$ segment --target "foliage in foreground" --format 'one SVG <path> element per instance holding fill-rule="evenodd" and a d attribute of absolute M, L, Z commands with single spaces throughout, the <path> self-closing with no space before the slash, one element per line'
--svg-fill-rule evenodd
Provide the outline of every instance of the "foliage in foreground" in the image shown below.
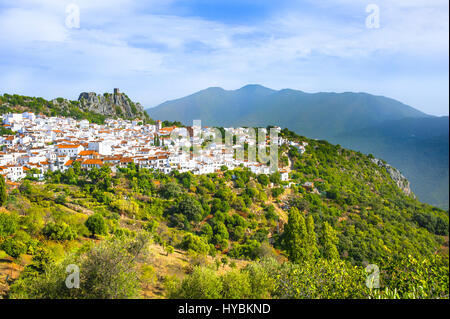
<path fill-rule="evenodd" d="M 63 299 L 68 298 L 101 299 L 136 298 L 140 296 L 140 284 L 139 277 L 136 267 L 136 261 L 144 251 L 149 238 L 142 234 L 133 239 L 111 240 L 102 242 L 86 252 L 80 252 L 68 256 L 60 262 L 50 262 L 42 264 L 40 258 L 34 259 L 33 263 L 26 268 L 24 275 L 11 286 L 9 298 L 30 298 Z M 72 272 L 67 272 L 69 265 L 76 265 L 79 269 L 79 288 L 67 288 L 66 283 L 67 277 Z"/>
<path fill-rule="evenodd" d="M 380 288 L 375 288 L 366 269 L 338 259 L 320 259 L 312 261 L 306 261 L 298 264 L 287 262 L 281 264 L 273 259 L 266 259 L 250 264 L 241 270 L 233 270 L 223 275 L 218 275 L 213 269 L 204 267 L 196 267 L 192 273 L 180 282 L 168 284 L 168 298 L 204 299 L 216 298 L 237 299 L 247 298 L 322 299 L 401 298 L 448 298 L 449 284 L 448 269 L 448 260 L 437 257 L 431 260 L 419 261 L 411 257 L 396 262 L 390 261 L 386 263 L 385 268 L 380 275 Z M 366 284 L 372 285 L 370 290 Z"/>

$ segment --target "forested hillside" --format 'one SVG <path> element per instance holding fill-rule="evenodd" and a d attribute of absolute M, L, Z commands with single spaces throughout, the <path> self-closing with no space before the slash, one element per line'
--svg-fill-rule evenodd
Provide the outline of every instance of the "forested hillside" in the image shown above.
<path fill-rule="evenodd" d="M 280 133 L 284 138 L 309 143 L 301 156 L 295 148 L 284 145 L 279 152 L 281 167 L 290 171 L 290 181 L 282 181 L 279 173 L 268 175 L 255 175 L 243 167 L 230 171 L 224 167 L 221 172 L 201 176 L 176 172 L 169 175 L 138 168 L 132 164 L 113 173 L 108 166 L 84 172 L 78 164 L 63 173 L 57 172 L 48 174 L 44 183 L 29 178 L 18 185 L 7 185 L 5 196 L 1 196 L 0 229 L 0 278 L 4 298 L 135 298 L 140 297 L 163 298 L 449 298 L 448 242 L 449 222 L 448 212 L 418 201 L 402 192 L 383 167 L 375 164 L 370 157 L 324 141 L 310 140 L 285 129 Z M 71 263 L 81 268 L 80 289 L 67 289 L 65 285 L 66 267 Z M 366 267 L 369 263 L 380 269 L 380 289 L 372 280 L 366 287 Z"/>

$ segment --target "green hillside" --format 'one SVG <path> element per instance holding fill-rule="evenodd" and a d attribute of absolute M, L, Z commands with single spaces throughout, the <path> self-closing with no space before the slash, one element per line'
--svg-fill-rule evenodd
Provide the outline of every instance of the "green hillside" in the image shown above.
<path fill-rule="evenodd" d="M 86 119 L 93 123 L 103 124 L 106 118 L 109 117 L 131 119 L 139 117 L 149 120 L 148 115 L 143 109 L 138 109 L 135 103 L 133 102 L 124 94 L 124 98 L 133 110 L 131 116 L 127 116 L 125 112 L 123 112 L 122 107 L 117 107 L 112 100 L 112 94 L 106 93 L 102 94 L 105 98 L 109 98 L 108 103 L 112 104 L 111 108 L 115 111 L 111 114 L 105 114 L 91 110 L 83 104 L 84 100 L 68 100 L 60 97 L 50 101 L 40 97 L 32 97 L 13 94 L 6 94 L 0 95 L 0 114 L 9 113 L 13 113 L 32 112 L 39 115 L 41 113 L 47 116 L 62 116 L 71 117 L 78 120 Z"/>
<path fill-rule="evenodd" d="M 17 276 L 6 281 L 4 296 L 10 298 L 130 298 L 144 297 L 163 298 L 447 298 L 449 293 L 448 262 L 448 242 L 449 220 L 448 212 L 418 201 L 402 192 L 384 168 L 374 164 L 371 157 L 323 141 L 307 139 L 285 129 L 281 134 L 284 138 L 309 143 L 303 155 L 285 145 L 280 150 L 280 163 L 290 164 L 290 181 L 281 181 L 279 174 L 256 175 L 243 168 L 206 175 L 195 176 L 189 173 L 167 175 L 130 165 L 113 174 L 108 166 L 86 172 L 76 165 L 66 171 L 47 174 L 45 184 L 26 179 L 16 188 L 8 188 L 0 213 L 0 279 L 3 260 L 17 266 Z M 66 289 L 63 283 L 66 277 L 65 267 L 70 264 L 80 265 L 83 270 L 79 289 Z M 367 289 L 365 266 L 374 264 L 381 269 L 380 289 Z M 311 188 L 306 182 L 315 183 Z"/>

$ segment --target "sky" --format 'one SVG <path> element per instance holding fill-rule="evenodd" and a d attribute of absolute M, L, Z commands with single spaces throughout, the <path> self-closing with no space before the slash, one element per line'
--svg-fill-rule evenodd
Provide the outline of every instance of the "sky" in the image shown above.
<path fill-rule="evenodd" d="M 0 93 L 40 96 L 49 99 L 60 97 L 77 99 L 80 92 L 112 92 L 116 87 L 146 108 L 155 106 L 167 100 L 179 98 L 209 87 L 220 87 L 231 90 L 250 84 L 260 84 L 273 89 L 291 88 L 309 92 L 364 92 L 391 97 L 429 114 L 449 115 L 449 4 L 447 0 L 327 0 L 216 0 L 95 0 L 0 0 Z"/>

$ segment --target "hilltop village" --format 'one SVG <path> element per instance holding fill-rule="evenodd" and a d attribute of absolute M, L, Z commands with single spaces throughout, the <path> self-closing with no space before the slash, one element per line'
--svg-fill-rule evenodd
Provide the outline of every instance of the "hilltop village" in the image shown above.
<path fill-rule="evenodd" d="M 238 138 L 231 150 L 220 143 L 209 142 L 207 148 L 203 148 L 197 153 L 181 151 L 184 149 L 192 149 L 192 145 L 204 145 L 208 138 L 217 134 L 217 129 L 198 126 L 183 128 L 174 126 L 162 128 L 162 122 L 157 120 L 155 125 L 145 124 L 140 120 L 107 119 L 104 125 L 94 124 L 86 120 L 77 121 L 71 118 L 52 117 L 27 112 L 23 113 L 9 113 L 2 116 L 3 128 L 11 130 L 14 134 L 0 136 L 0 172 L 8 181 L 15 182 L 29 175 L 42 180 L 47 171 L 66 170 L 78 161 L 83 169 L 99 168 L 105 164 L 110 165 L 113 170 L 118 167 L 125 167 L 131 163 L 139 167 L 157 170 L 167 173 L 176 170 L 180 172 L 190 171 L 194 174 L 206 174 L 216 172 L 225 165 L 229 170 L 241 165 L 247 167 L 255 174 L 270 174 L 269 167 L 263 163 L 235 157 L 235 149 L 255 143 L 252 139 L 248 128 L 224 128 L 225 131 Z M 280 138 L 275 142 L 279 145 L 286 143 L 298 148 L 300 153 L 305 152 L 306 142 L 298 143 Z M 281 171 L 282 179 L 288 180 L 288 172 Z M 172 138 L 174 132 L 177 138 Z M 276 127 L 277 133 L 281 129 Z"/>

